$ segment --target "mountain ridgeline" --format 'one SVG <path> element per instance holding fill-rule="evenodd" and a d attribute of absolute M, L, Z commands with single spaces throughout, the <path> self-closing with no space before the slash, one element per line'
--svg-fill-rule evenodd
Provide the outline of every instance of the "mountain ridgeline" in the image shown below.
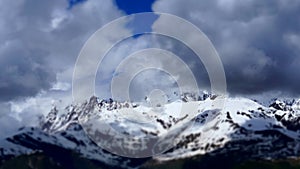
<path fill-rule="evenodd" d="M 298 160 L 300 153 L 300 101 L 286 101 L 274 100 L 267 106 L 246 98 L 226 98 L 222 109 L 216 109 L 212 106 L 213 102 L 219 96 L 206 94 L 201 96 L 190 94 L 185 94 L 179 100 L 155 107 L 151 107 L 145 103 L 118 102 L 111 99 L 107 100 L 101 100 L 96 97 L 91 97 L 89 101 L 75 105 L 70 105 L 61 110 L 55 107 L 43 118 L 38 126 L 20 128 L 18 132 L 0 141 L 0 148 L 1 168 L 11 168 L 14 164 L 29 168 L 134 168 L 244 168 L 295 168 L 300 167 Z M 144 138 L 160 138 L 169 135 L 175 138 L 166 151 L 148 157 L 136 158 L 122 156 L 111 152 L 97 143 L 105 140 L 105 138 L 94 139 L 88 134 L 83 126 L 85 122 L 95 117 L 110 126 L 119 132 L 137 138 L 137 140 L 131 139 L 123 139 L 121 143 L 130 145 L 138 140 L 142 146 Z M 186 106 L 185 111 L 181 111 L 181 106 Z M 195 108 L 189 109 L 189 105 Z"/>

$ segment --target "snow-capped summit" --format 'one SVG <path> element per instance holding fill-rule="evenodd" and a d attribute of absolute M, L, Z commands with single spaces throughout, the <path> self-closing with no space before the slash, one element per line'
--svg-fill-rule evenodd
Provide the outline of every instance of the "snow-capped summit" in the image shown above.
<path fill-rule="evenodd" d="M 243 98 L 225 98 L 223 107 L 214 107 L 214 101 L 219 99 L 218 96 L 210 95 L 201 96 L 201 100 L 197 95 L 185 94 L 185 99 L 167 103 L 161 107 L 150 107 L 141 103 L 118 102 L 111 99 L 107 100 L 101 100 L 94 96 L 88 101 L 78 105 L 70 105 L 61 111 L 54 107 L 42 121 L 40 127 L 34 128 L 23 128 L 14 135 L 1 142 L 0 155 L 4 158 L 37 151 L 47 151 L 53 147 L 75 151 L 86 158 L 98 160 L 106 164 L 128 167 L 132 159 L 118 156 L 118 152 L 109 152 L 110 148 L 120 149 L 130 152 L 129 156 L 148 148 L 152 148 L 147 140 L 156 138 L 160 141 L 156 145 L 170 144 L 166 150 L 153 155 L 152 159 L 163 161 L 190 157 L 202 154 L 215 154 L 236 151 L 246 152 L 249 156 L 265 158 L 275 158 L 295 156 L 299 156 L 300 152 L 299 146 L 300 142 L 300 127 L 299 100 L 290 104 L 276 100 L 267 107 L 249 99 Z M 119 144 L 108 139 L 112 136 L 104 129 L 86 126 L 95 124 L 95 120 L 99 126 L 110 126 L 118 136 Z M 143 148 L 133 149 L 132 145 Z M 100 135 L 104 137 L 95 137 Z"/>

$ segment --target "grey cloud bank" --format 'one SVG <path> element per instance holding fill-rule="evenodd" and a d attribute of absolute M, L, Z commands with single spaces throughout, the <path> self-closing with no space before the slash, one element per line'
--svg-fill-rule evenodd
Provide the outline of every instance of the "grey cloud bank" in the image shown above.
<path fill-rule="evenodd" d="M 298 54 L 300 50 L 300 21 L 297 17 L 300 12 L 300 2 L 292 0 L 254 1 L 214 0 L 215 1 L 194 0 L 182 1 L 178 0 L 168 1 L 157 0 L 153 5 L 153 11 L 170 13 L 186 19 L 194 24 L 207 34 L 219 53 L 224 66 L 228 85 L 228 89 L 231 94 L 254 94 L 271 91 L 280 91 L 287 94 L 299 96 L 300 92 L 300 78 L 298 74 L 300 67 L 300 58 Z M 9 1 L 3 0 L 1 5 L 0 16 L 0 39 L 1 43 L 0 52 L 0 72 L 0 101 L 8 101 L 14 99 L 33 96 L 42 91 L 47 91 L 56 83 L 62 81 L 70 82 L 72 70 L 79 52 L 84 43 L 92 33 L 110 21 L 124 15 L 116 6 L 113 1 L 97 1 L 89 0 L 74 6 L 68 10 L 68 1 Z M 209 84 L 206 71 L 201 63 L 194 58 L 192 52 L 179 42 L 163 37 L 153 37 L 149 39 L 146 34 L 124 43 L 132 48 L 124 47 L 117 48 L 111 52 L 120 60 L 124 59 L 124 54 L 129 54 L 139 49 L 146 48 L 151 46 L 169 50 L 180 56 L 192 69 L 197 76 L 198 83 L 205 88 L 209 88 Z M 108 65 L 104 65 L 106 72 L 102 74 L 105 80 L 111 78 L 113 71 Z M 115 65 L 115 60 L 107 59 Z"/>
<path fill-rule="evenodd" d="M 72 75 L 69 69 L 73 68 L 77 56 L 84 43 L 91 34 L 106 23 L 122 15 L 113 2 L 109 0 L 99 1 L 90 1 L 68 9 L 68 2 L 59 0 L 49 1 L 11 1 L 5 0 L 0 2 L 0 40 L 1 44 L 0 49 L 0 101 L 7 101 L 25 97 L 29 97 L 34 96 L 40 92 L 49 90 L 58 80 L 70 80 Z M 66 74 L 70 77 L 67 79 L 59 79 L 58 74 Z"/>
<path fill-rule="evenodd" d="M 179 0 L 169 1 L 157 0 L 153 6 L 154 11 L 174 14 L 184 18 L 196 25 L 207 34 L 212 41 L 218 51 L 224 65 L 228 85 L 228 89 L 231 94 L 255 94 L 263 92 L 278 91 L 287 94 L 297 96 L 300 94 L 300 77 L 298 73 L 300 69 L 299 63 L 300 59 L 299 55 L 300 49 L 299 41 L 300 37 L 300 19 L 297 17 L 300 12 L 300 2 L 291 0 L 285 1 L 281 0 L 267 1 L 245 1 L 223 0 L 208 1 L 198 0 L 181 1 Z M 201 73 L 202 71 L 195 70 L 196 72 Z"/>

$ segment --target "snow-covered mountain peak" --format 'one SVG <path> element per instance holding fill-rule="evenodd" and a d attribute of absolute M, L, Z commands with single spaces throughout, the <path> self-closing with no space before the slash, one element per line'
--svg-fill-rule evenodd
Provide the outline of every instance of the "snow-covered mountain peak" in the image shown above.
<path fill-rule="evenodd" d="M 144 103 L 140 103 L 118 102 L 111 99 L 107 100 L 103 100 L 96 97 L 91 97 L 91 99 L 81 104 L 67 106 L 65 109 L 59 109 L 54 107 L 42 121 L 40 127 L 36 128 L 25 128 L 21 130 L 13 136 L 8 138 L 2 143 L 2 156 L 15 155 L 37 151 L 46 151 L 45 148 L 34 145 L 54 145 L 66 149 L 72 149 L 79 153 L 84 157 L 101 161 L 108 164 L 113 163 L 119 163 L 120 157 L 112 154 L 117 154 L 121 152 L 109 152 L 110 148 L 122 148 L 123 153 L 127 150 L 127 156 L 139 157 L 142 149 L 134 149 L 132 145 L 143 147 L 147 150 L 156 147 L 148 145 L 149 138 L 162 145 L 168 144 L 162 152 L 152 154 L 154 159 L 161 160 L 170 160 L 180 158 L 185 158 L 200 154 L 213 153 L 222 153 L 224 151 L 236 151 L 237 147 L 244 143 L 251 144 L 253 143 L 256 147 L 249 148 L 249 151 L 263 151 L 261 152 L 252 154 L 259 157 L 279 157 L 283 151 L 289 156 L 299 155 L 299 151 L 290 149 L 286 144 L 296 147 L 299 146 L 300 132 L 300 128 L 299 101 L 296 101 L 291 104 L 282 101 L 276 100 L 268 107 L 246 98 L 226 98 L 220 107 L 215 107 L 214 104 L 220 98 L 212 95 L 200 97 L 195 97 L 192 95 L 191 99 L 182 98 L 182 100 L 167 103 L 162 106 L 156 106 L 152 107 Z M 106 133 L 103 126 L 109 127 L 113 133 Z M 272 148 L 274 142 L 280 142 L 275 149 Z M 102 137 L 95 137 L 97 132 L 102 132 Z M 108 138 L 118 138 L 118 142 L 113 142 Z M 268 147 L 269 151 L 265 152 L 263 147 Z M 127 166 L 128 160 L 125 165 L 124 158 L 122 164 Z M 91 123 L 95 127 L 88 127 Z"/>

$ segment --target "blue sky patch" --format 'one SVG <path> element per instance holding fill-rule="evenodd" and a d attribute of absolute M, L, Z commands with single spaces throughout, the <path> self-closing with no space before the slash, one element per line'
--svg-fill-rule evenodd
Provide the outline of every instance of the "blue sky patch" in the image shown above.
<path fill-rule="evenodd" d="M 116 3 L 119 9 L 123 10 L 126 14 L 130 14 L 144 12 L 152 12 L 152 5 L 155 0 L 116 0 Z"/>
<path fill-rule="evenodd" d="M 69 4 L 68 9 L 70 9 L 74 6 L 76 5 L 84 2 L 88 0 L 68 0 Z"/>

